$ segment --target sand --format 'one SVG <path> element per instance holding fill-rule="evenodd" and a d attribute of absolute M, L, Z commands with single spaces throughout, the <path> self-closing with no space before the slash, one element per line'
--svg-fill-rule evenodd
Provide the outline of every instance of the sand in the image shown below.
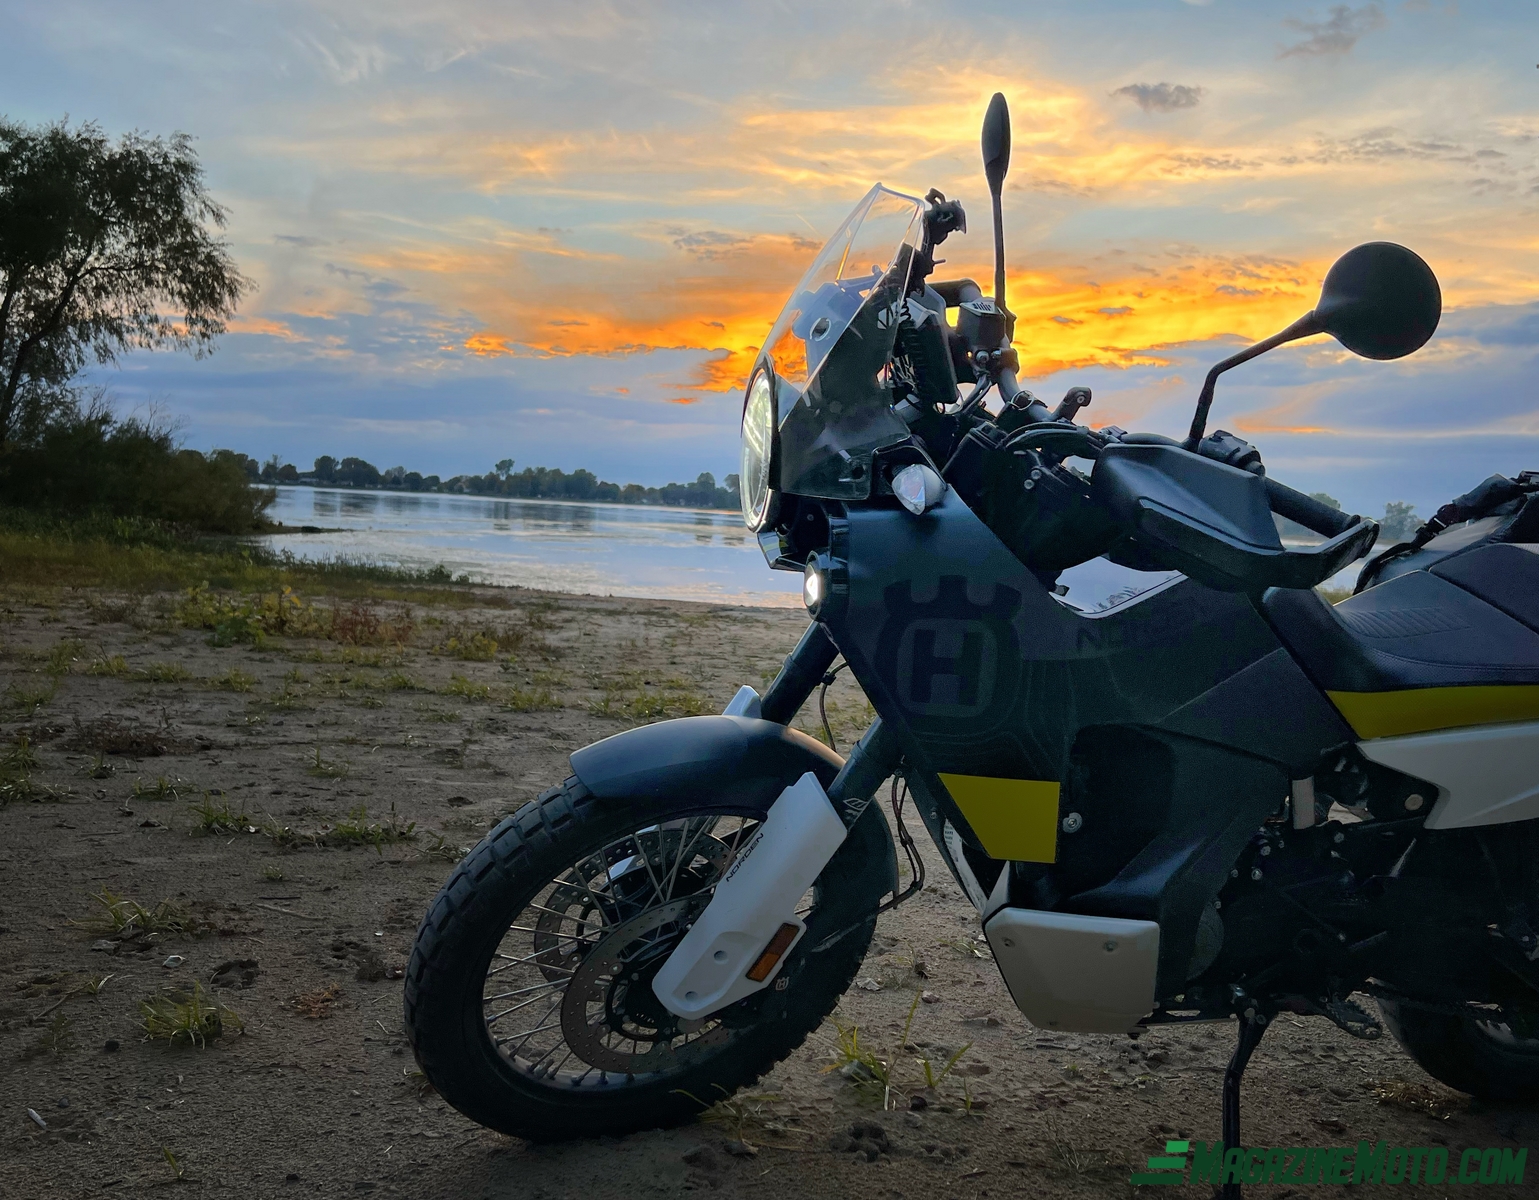
<path fill-rule="evenodd" d="M 423 1085 L 401 1031 L 401 974 L 420 916 L 464 847 L 567 772 L 566 757 L 577 747 L 654 717 L 720 709 L 743 681 L 762 687 L 805 624 L 797 612 L 489 590 L 343 607 L 362 646 L 314 636 L 212 646 L 232 633 L 181 627 L 176 596 L 112 596 L 86 591 L 0 599 L 0 755 L 11 754 L 12 798 L 0 815 L 0 1196 L 180 1196 L 630 1197 L 698 1192 L 768 1197 L 1119 1196 L 1167 1138 L 1218 1137 L 1220 1081 L 1234 1029 L 1216 1024 L 1153 1031 L 1138 1039 L 1040 1033 L 1015 1010 L 979 937 L 977 921 L 916 822 L 931 885 L 882 920 L 867 964 L 828 1025 L 753 1090 L 689 1127 L 544 1147 L 495 1134 L 466 1121 Z M 1323 1021 L 1281 1017 L 1246 1077 L 1246 1142 L 1257 1145 L 1523 1145 L 1539 1135 L 1535 1112 L 1474 1104 L 1428 1079 L 1392 1042 L 1357 1042 Z M 205 1047 L 145 1039 L 141 1003 L 193 990 L 233 1013 Z M 895 1110 L 884 1110 L 836 1069 L 837 1022 L 895 1064 Z M 106 931 L 106 902 L 128 898 L 185 926 L 127 938 Z M 863 696 L 843 677 L 831 694 L 835 737 L 845 747 L 869 717 Z M 921 1058 L 936 1068 L 968 1046 L 939 1088 L 925 1091 Z M 17 767 L 20 736 L 39 763 Z M 1256 1186 L 1253 1196 L 1287 1196 L 1288 1187 Z M 906 1049 L 898 1039 L 918 993 Z"/>

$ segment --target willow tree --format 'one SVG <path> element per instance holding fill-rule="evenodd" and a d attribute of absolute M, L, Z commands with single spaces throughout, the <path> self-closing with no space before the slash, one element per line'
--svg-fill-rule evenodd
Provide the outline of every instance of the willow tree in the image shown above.
<path fill-rule="evenodd" d="M 190 139 L 181 133 L 167 139 L 131 133 L 112 141 L 94 123 L 70 128 L 65 122 L 32 128 L 0 117 L 0 450 L 10 443 L 34 406 L 64 387 L 90 362 L 109 363 L 128 350 L 171 348 L 201 356 L 211 350 L 250 283 L 238 271 L 221 236 L 227 212 L 210 197 Z"/>

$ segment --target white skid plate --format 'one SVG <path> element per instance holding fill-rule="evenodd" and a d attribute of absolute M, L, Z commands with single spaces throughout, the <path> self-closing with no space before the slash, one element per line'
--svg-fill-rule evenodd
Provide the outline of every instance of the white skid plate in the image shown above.
<path fill-rule="evenodd" d="M 1153 1009 L 1160 931 L 1157 922 L 1079 915 L 1005 907 L 985 923 L 985 932 L 995 959 L 1017 1006 L 1039 1028 L 1074 1032 L 1121 1033 L 1133 1028 Z"/>
<path fill-rule="evenodd" d="M 731 862 L 704 911 L 655 976 L 652 989 L 669 1012 L 688 1019 L 699 1019 L 769 985 L 806 929 L 795 908 L 842 843 L 847 831 L 814 774 L 809 772 L 778 797 L 761 826 Z M 794 938 L 783 944 L 771 969 L 756 980 L 747 976 L 784 926 L 794 927 Z"/>

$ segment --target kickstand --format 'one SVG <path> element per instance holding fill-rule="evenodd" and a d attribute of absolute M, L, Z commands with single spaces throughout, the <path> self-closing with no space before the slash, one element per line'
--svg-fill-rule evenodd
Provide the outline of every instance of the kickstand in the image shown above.
<path fill-rule="evenodd" d="M 1240 1018 L 1238 1041 L 1224 1076 L 1223 1087 L 1222 1135 L 1224 1147 L 1229 1150 L 1240 1146 L 1240 1103 L 1242 1075 L 1267 1026 L 1269 1020 L 1264 1014 L 1251 1010 Z M 1220 1200 L 1242 1200 L 1241 1184 L 1237 1182 L 1226 1182 L 1221 1185 Z"/>

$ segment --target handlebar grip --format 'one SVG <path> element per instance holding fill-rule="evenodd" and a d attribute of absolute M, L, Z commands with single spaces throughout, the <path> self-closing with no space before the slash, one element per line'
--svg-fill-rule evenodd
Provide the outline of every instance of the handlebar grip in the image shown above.
<path fill-rule="evenodd" d="M 1263 477 L 1269 505 L 1273 512 L 1327 538 L 1335 537 L 1360 522 L 1362 518 L 1328 506 L 1269 477 Z"/>

